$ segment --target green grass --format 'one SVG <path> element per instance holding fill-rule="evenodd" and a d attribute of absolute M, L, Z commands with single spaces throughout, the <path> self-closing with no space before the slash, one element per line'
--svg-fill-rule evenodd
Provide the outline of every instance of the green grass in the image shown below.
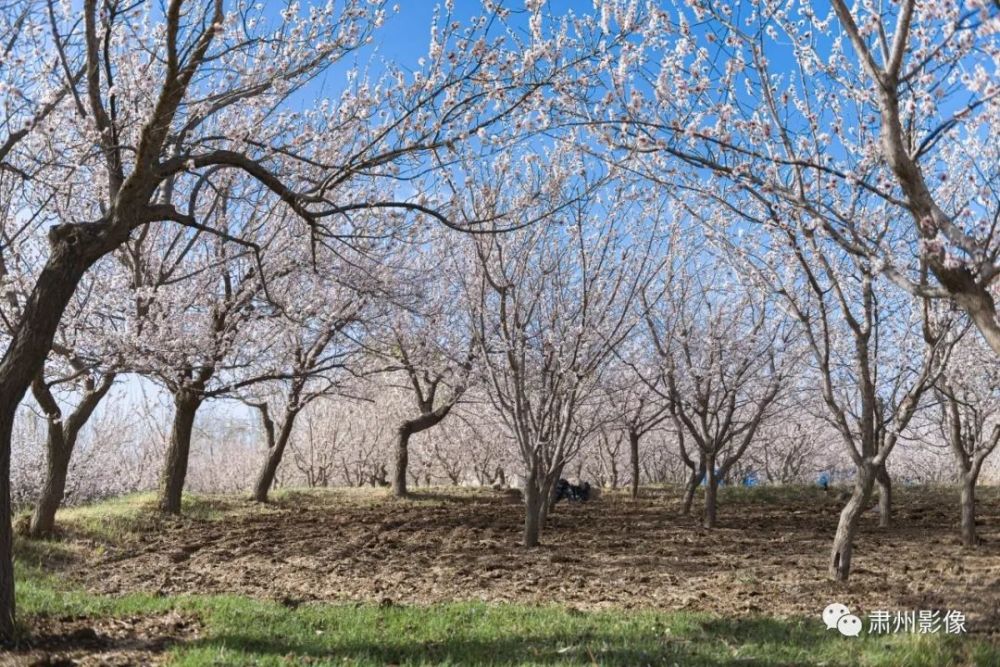
<path fill-rule="evenodd" d="M 116 598 L 96 596 L 67 586 L 32 565 L 19 566 L 18 606 L 29 633 L 31 618 L 42 615 L 70 617 L 107 617 L 158 614 L 173 610 L 198 618 L 204 626 L 198 638 L 171 648 L 170 664 L 190 666 L 385 665 L 552 665 L 589 664 L 614 665 L 831 665 L 888 666 L 1000 665 L 1000 648 L 970 638 L 941 635 L 846 638 L 825 629 L 819 619 L 730 618 L 677 612 L 627 611 L 582 612 L 561 607 L 466 603 L 440 604 L 426 607 L 364 604 L 306 604 L 293 609 L 280 604 L 236 596 L 187 596 L 165 597 L 135 594 Z"/>
<path fill-rule="evenodd" d="M 165 524 L 182 520 L 217 521 L 248 511 L 263 511 L 262 507 L 240 497 L 185 494 L 182 499 L 182 519 L 160 513 L 157 509 L 157 495 L 153 491 L 122 496 L 92 504 L 62 508 L 57 515 L 57 528 L 77 537 L 83 537 L 111 544 L 119 544 L 138 535 L 161 529 Z"/>

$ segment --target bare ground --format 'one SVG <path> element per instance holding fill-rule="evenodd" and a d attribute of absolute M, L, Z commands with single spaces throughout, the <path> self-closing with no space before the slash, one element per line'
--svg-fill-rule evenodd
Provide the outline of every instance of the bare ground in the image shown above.
<path fill-rule="evenodd" d="M 0 650 L 0 667 L 123 667 L 137 665 L 158 665 L 165 661 L 167 648 L 179 642 L 197 639 L 199 630 L 197 622 L 171 612 L 157 616 L 137 616 L 122 618 L 39 618 L 32 621 L 32 633 L 29 641 L 17 650 L 6 653 Z"/>
<path fill-rule="evenodd" d="M 230 592 L 277 600 L 291 607 L 309 601 L 366 601 L 421 604 L 442 601 L 472 600 L 559 604 L 584 609 L 615 607 L 710 611 L 726 615 L 817 615 L 829 602 L 838 601 L 863 614 L 873 610 L 955 609 L 966 613 L 969 632 L 1000 636 L 1000 493 L 984 493 L 978 516 L 983 545 L 973 550 L 961 547 L 957 532 L 957 492 L 906 488 L 897 493 L 893 528 L 879 529 L 875 512 L 866 512 L 855 549 L 853 576 L 847 584 L 834 584 L 826 575 L 827 558 L 841 503 L 815 488 L 794 493 L 722 499 L 718 529 L 701 529 L 695 517 L 680 516 L 677 493 L 646 491 L 638 502 L 614 494 L 583 505 L 559 505 L 543 535 L 544 546 L 530 551 L 518 545 L 522 507 L 498 493 L 421 493 L 413 500 L 397 501 L 382 497 L 380 491 L 338 491 L 290 494 L 266 508 L 238 501 L 222 520 L 163 520 L 153 529 L 110 544 L 79 533 L 66 536 L 78 547 L 79 559 L 63 566 L 65 575 L 95 592 L 116 595 L 139 590 L 159 594 Z"/>

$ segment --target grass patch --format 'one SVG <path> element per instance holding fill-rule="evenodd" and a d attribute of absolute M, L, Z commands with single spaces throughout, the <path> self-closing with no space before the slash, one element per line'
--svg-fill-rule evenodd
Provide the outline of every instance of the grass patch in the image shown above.
<path fill-rule="evenodd" d="M 122 496 L 86 505 L 63 508 L 58 511 L 56 519 L 57 529 L 70 534 L 112 544 L 121 544 L 145 533 L 160 530 L 165 524 L 183 520 L 198 521 L 217 521 L 254 509 L 254 503 L 232 496 L 223 496 L 184 494 L 182 498 L 181 518 L 161 513 L 157 504 L 158 496 L 153 491 Z"/>
<path fill-rule="evenodd" d="M 574 664 L 629 665 L 856 665 L 860 667 L 967 665 L 1000 665 L 999 647 L 972 638 L 941 635 L 846 638 L 826 629 L 819 619 L 729 618 L 680 612 L 632 611 L 581 612 L 563 607 L 467 603 L 408 606 L 361 604 L 306 604 L 295 608 L 239 596 L 187 596 L 165 597 L 135 594 L 116 598 L 97 596 L 67 586 L 34 566 L 18 565 L 18 606 L 29 632 L 32 617 L 42 616 L 102 618 L 180 612 L 198 617 L 204 626 L 200 638 L 170 648 L 170 664 L 188 666 L 386 665 L 551 665 Z"/>

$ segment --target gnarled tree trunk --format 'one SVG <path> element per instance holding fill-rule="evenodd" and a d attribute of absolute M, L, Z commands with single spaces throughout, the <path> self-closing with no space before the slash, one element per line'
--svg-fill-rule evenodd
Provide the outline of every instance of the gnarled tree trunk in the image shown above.
<path fill-rule="evenodd" d="M 203 400 L 200 394 L 187 389 L 182 389 L 175 394 L 174 399 L 175 408 L 171 433 L 160 483 L 160 493 L 159 506 L 161 511 L 172 514 L 179 514 L 181 510 L 181 501 L 188 464 L 193 426 L 197 411 Z"/>
<path fill-rule="evenodd" d="M 46 475 L 30 521 L 29 535 L 35 539 L 51 535 L 54 530 L 55 515 L 64 497 L 69 464 L 73 445 L 67 442 L 61 423 L 50 421 L 48 425 L 46 460 Z"/>
<path fill-rule="evenodd" d="M 49 230 L 50 256 L 24 306 L 20 319 L 0 364 L 0 642 L 12 640 L 15 627 L 15 592 L 13 558 L 13 527 L 11 523 L 11 441 L 16 410 L 29 386 L 40 371 L 48 354 L 63 313 L 85 272 L 98 258 L 111 249 L 98 235 L 104 228 L 99 225 L 78 226 L 60 225 Z"/>
<path fill-rule="evenodd" d="M 64 497 L 69 465 L 78 435 L 113 384 L 115 374 L 107 374 L 96 388 L 92 381 L 88 381 L 83 399 L 67 419 L 63 419 L 62 412 L 50 389 L 44 382 L 40 374 L 32 384 L 33 394 L 47 416 L 46 476 L 30 522 L 29 535 L 35 538 L 46 537 L 54 532 L 56 514 Z"/>
<path fill-rule="evenodd" d="M 424 412 L 419 418 L 404 421 L 397 429 L 396 450 L 395 454 L 396 460 L 392 486 L 392 496 L 403 498 L 407 495 L 407 482 L 406 478 L 408 462 L 408 444 L 411 436 L 433 427 L 442 421 L 449 413 L 455 403 L 448 403 L 432 411 Z"/>
<path fill-rule="evenodd" d="M 871 498 L 875 481 L 875 471 L 869 461 L 863 466 L 858 469 L 858 476 L 851 496 L 841 513 L 831 552 L 830 575 L 838 581 L 846 581 L 850 573 L 853 542 L 856 535 L 858 524 L 861 516 Z"/>
<path fill-rule="evenodd" d="M 265 430 L 268 442 L 268 454 L 255 483 L 253 499 L 258 502 L 267 502 L 269 492 L 274 483 L 278 468 L 281 462 L 291 434 L 297 414 L 297 410 L 287 410 L 280 429 L 275 435 L 274 425 L 264 409 L 262 413 L 265 424 Z"/>

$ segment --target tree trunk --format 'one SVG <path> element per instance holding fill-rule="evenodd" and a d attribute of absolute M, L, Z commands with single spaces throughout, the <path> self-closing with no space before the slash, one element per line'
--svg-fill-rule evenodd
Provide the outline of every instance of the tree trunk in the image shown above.
<path fill-rule="evenodd" d="M 10 474 L 11 462 L 11 441 L 14 413 L 20 399 L 7 403 L 0 400 L 0 645 L 12 640 L 14 636 L 15 626 L 15 591 L 12 547 L 13 539 Z M 8 389 L 8 383 L 0 378 L 4 390 Z M 44 356 L 39 361 L 39 368 L 44 360 Z M 26 387 L 20 391 L 21 397 L 26 390 Z"/>
<path fill-rule="evenodd" d="M 961 481 L 961 533 L 963 546 L 976 546 L 978 542 L 975 520 L 975 495 L 977 476 L 974 472 L 962 472 Z"/>
<path fill-rule="evenodd" d="M 29 535 L 35 539 L 51 535 L 54 529 L 56 511 L 60 506 L 64 497 L 69 464 L 71 456 L 72 445 L 65 440 L 62 422 L 48 423 L 46 476 L 30 522 Z"/>
<path fill-rule="evenodd" d="M 544 528 L 546 524 L 548 515 L 554 508 L 556 503 L 557 483 L 562 476 L 564 468 L 564 464 L 558 467 L 556 471 L 549 475 L 543 477 L 540 490 L 540 496 L 546 500 L 541 506 L 539 512 L 539 523 L 540 527 Z"/>
<path fill-rule="evenodd" d="M 55 516 L 64 498 L 69 463 L 80 431 L 89 420 L 98 405 L 113 385 L 115 374 L 109 373 L 96 387 L 92 378 L 88 378 L 84 396 L 68 418 L 64 419 L 57 402 L 50 389 L 42 379 L 43 369 L 32 385 L 35 398 L 47 415 L 46 477 L 30 522 L 29 535 L 34 538 L 41 538 L 52 534 L 55 526 Z"/>
<path fill-rule="evenodd" d="M 884 464 L 876 470 L 876 479 L 879 490 L 879 525 L 883 528 L 887 528 L 891 525 L 892 491 L 891 479 Z"/>
<path fill-rule="evenodd" d="M 11 440 L 16 410 L 29 386 L 43 366 L 65 308 L 86 270 L 106 251 L 97 235 L 102 229 L 96 225 L 79 226 L 61 225 L 49 230 L 50 256 L 22 310 L 21 316 L 0 363 L 0 643 L 13 639 L 15 627 L 15 592 L 13 558 L 13 527 L 11 523 Z"/>
<path fill-rule="evenodd" d="M 407 496 L 406 479 L 408 460 L 408 442 L 411 435 L 422 432 L 439 424 L 449 413 L 455 403 L 447 403 L 431 411 L 424 411 L 421 416 L 411 420 L 404 421 L 399 427 L 397 431 L 396 462 L 392 487 L 392 494 L 397 497 L 403 497 Z M 427 485 L 430 486 L 430 474 L 427 478 Z M 414 478 L 419 484 L 419 477 L 415 474 Z"/>
<path fill-rule="evenodd" d="M 682 507 L 682 514 L 686 515 L 690 515 L 693 504 L 694 497 L 702 471 L 696 470 L 692 470 L 685 488 L 685 492 Z"/>
<path fill-rule="evenodd" d="M 274 483 L 275 477 L 291 434 L 297 412 L 293 411 L 286 411 L 285 417 L 278 435 L 272 443 L 267 457 L 255 483 L 253 500 L 263 503 L 267 502 L 269 492 Z"/>
<path fill-rule="evenodd" d="M 830 576 L 839 581 L 846 581 L 850 573 L 853 542 L 855 537 L 860 518 L 869 501 L 874 488 L 875 471 L 867 464 L 858 470 L 858 476 L 851 496 L 841 513 L 831 553 Z"/>
<path fill-rule="evenodd" d="M 630 491 L 632 499 L 637 499 L 638 495 L 640 474 L 639 453 L 639 443 L 640 437 L 638 433 L 630 430 L 629 433 L 630 455 L 631 473 L 632 474 Z"/>
<path fill-rule="evenodd" d="M 160 497 L 159 504 L 161 511 L 172 514 L 180 514 L 182 496 L 188 464 L 192 432 L 196 413 L 202 401 L 201 396 L 186 389 L 178 392 L 174 397 L 175 409 L 171 434 L 160 484 Z"/>
<path fill-rule="evenodd" d="M 710 529 L 715 527 L 716 523 L 718 479 L 716 477 L 715 462 L 714 457 L 708 457 L 705 462 L 705 488 L 704 507 L 703 526 Z"/>
<path fill-rule="evenodd" d="M 525 519 L 523 539 L 525 547 L 532 548 L 538 546 L 540 542 L 541 521 L 541 509 L 546 503 L 543 495 L 540 491 L 536 479 L 536 474 L 533 472 L 527 481 L 524 492 L 525 512 Z"/>
<path fill-rule="evenodd" d="M 392 487 L 392 495 L 398 498 L 402 498 L 406 497 L 408 493 L 407 488 L 408 444 L 412 431 L 410 422 L 404 422 L 397 431 L 397 436 L 395 458 L 395 466 Z"/>

